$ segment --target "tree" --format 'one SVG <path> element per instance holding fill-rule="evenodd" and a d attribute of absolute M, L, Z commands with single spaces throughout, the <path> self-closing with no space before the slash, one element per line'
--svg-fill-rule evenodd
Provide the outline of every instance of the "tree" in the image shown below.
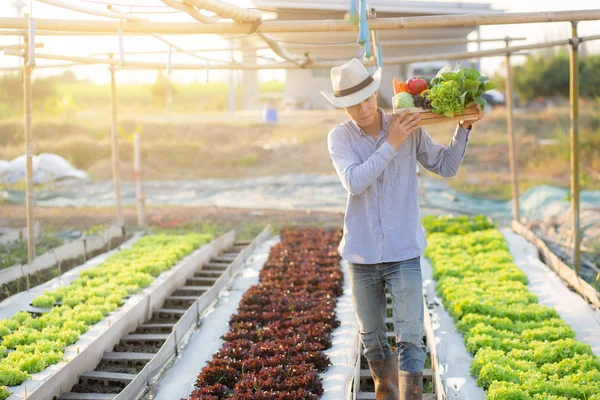
<path fill-rule="evenodd" d="M 171 104 L 176 93 L 174 85 L 171 82 L 169 78 L 164 76 L 163 72 L 158 72 L 156 81 L 150 88 L 151 93 L 154 103 L 158 105 L 162 108 L 170 109 Z"/>
<path fill-rule="evenodd" d="M 13 106 L 19 103 L 18 107 L 22 107 L 23 95 L 22 76 L 18 73 L 13 74 L 6 74 L 0 77 L 0 102 Z M 47 78 L 36 78 L 32 84 L 32 99 L 34 103 L 44 103 L 46 100 L 57 97 L 57 93 L 54 84 L 53 77 L 49 77 Z"/>
<path fill-rule="evenodd" d="M 60 75 L 56 76 L 56 79 L 55 77 L 57 83 L 67 83 L 65 84 L 77 83 L 78 81 L 76 74 L 72 71 L 70 70 L 66 70 Z"/>
<path fill-rule="evenodd" d="M 514 90 L 526 101 L 534 100 L 538 97 L 557 96 L 569 97 L 570 87 L 570 65 L 568 52 L 563 49 L 552 55 L 540 53 L 529 57 L 523 65 L 513 67 L 513 82 Z M 579 61 L 580 97 L 596 97 L 600 96 L 600 55 L 581 56 Z"/>

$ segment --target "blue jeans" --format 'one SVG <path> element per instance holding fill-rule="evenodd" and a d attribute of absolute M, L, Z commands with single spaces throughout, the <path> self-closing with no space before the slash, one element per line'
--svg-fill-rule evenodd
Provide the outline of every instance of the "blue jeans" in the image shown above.
<path fill-rule="evenodd" d="M 426 357 L 426 348 L 423 343 L 423 323 L 424 311 L 420 257 L 407 260 L 374 264 L 363 264 L 349 263 L 351 285 L 353 292 L 353 303 L 359 326 L 360 339 L 365 350 L 364 354 L 368 361 L 383 360 L 393 353 L 386 336 L 386 303 L 385 286 L 387 286 L 392 299 L 393 319 L 396 343 L 399 351 L 399 370 L 413 372 L 419 372 L 423 370 Z"/>

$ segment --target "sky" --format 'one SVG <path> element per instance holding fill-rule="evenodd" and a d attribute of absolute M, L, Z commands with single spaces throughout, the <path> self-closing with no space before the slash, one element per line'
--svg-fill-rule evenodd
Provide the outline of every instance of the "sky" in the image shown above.
<path fill-rule="evenodd" d="M 481 27 L 481 38 L 495 38 L 509 36 L 528 38 L 518 44 L 533 43 L 568 38 L 570 34 L 570 23 L 557 23 L 486 26 Z M 118 52 L 118 37 L 114 36 L 100 37 L 60 37 L 38 36 L 38 41 L 44 42 L 44 52 L 58 54 L 72 54 L 86 56 L 97 53 Z M 489 3 L 493 8 L 509 12 L 521 12 L 596 9 L 600 9 L 600 0 L 499 0 L 479 1 L 467 0 L 462 3 Z M 35 1 L 31 6 L 29 0 L 23 0 L 27 5 L 22 12 L 28 12 L 32 6 L 33 18 L 82 19 L 89 20 L 97 17 L 65 10 Z M 215 35 L 203 35 L 185 36 L 179 35 L 166 38 L 187 49 L 227 47 L 228 43 Z M 167 45 L 149 37 L 124 36 L 124 47 L 126 51 L 167 50 Z M 71 69 L 81 78 L 89 79 L 100 84 L 106 83 L 109 78 L 106 66 L 85 66 Z M 140 84 L 153 82 L 156 77 L 156 71 L 125 71 L 117 73 L 118 83 L 129 83 Z M 172 71 L 172 80 L 182 82 L 205 82 L 207 78 L 206 70 L 200 71 Z M 485 58 L 481 62 L 482 72 L 489 75 L 502 68 L 503 57 Z M 587 21 L 578 23 L 579 35 L 600 34 L 600 21 Z M 191 21 L 190 17 L 183 13 L 149 14 L 150 20 Z M 17 12 L 13 4 L 14 0 L 0 0 L 0 17 L 17 17 Z M 259 80 L 285 80 L 285 73 L 281 71 L 263 71 L 259 73 Z M 117 0 L 112 4 L 121 3 L 136 5 L 165 5 L 158 0 Z M 208 75 L 208 81 L 227 81 L 229 75 L 227 71 L 211 70 Z M 17 66 L 18 62 L 16 57 L 4 56 L 0 51 L 0 67 Z M 173 53 L 172 62 L 202 62 L 182 54 Z M 585 51 L 600 53 L 600 41 L 586 43 Z M 145 56 L 147 61 L 166 62 L 167 54 L 152 56 Z M 0 44 L 15 44 L 18 39 L 14 37 L 0 36 Z M 228 53 L 204 53 L 205 56 L 215 59 L 227 59 Z M 102 7 L 92 2 L 101 2 L 110 3 L 110 0 L 87 0 L 80 3 L 92 7 Z M 250 0 L 227 0 L 232 3 L 247 7 L 251 6 Z M 137 8 L 136 11 L 163 11 L 172 9 L 158 8 Z M 36 70 L 37 75 L 54 74 L 58 70 Z M 483 43 L 482 49 L 498 47 L 502 43 Z M 38 60 L 38 64 L 47 63 L 57 64 L 55 61 Z M 515 63 L 521 62 L 525 57 L 516 57 Z M 468 49 L 475 50 L 476 44 L 471 44 Z M 80 1 L 68 0 L 75 3 Z M 454 2 L 450 0 L 436 0 Z"/>

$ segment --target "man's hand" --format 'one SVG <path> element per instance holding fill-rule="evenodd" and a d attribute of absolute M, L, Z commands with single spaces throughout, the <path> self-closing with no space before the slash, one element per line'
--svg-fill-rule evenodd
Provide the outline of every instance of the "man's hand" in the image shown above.
<path fill-rule="evenodd" d="M 480 108 L 480 111 L 478 115 L 478 118 L 474 120 L 464 121 L 460 121 L 458 122 L 461 127 L 468 130 L 469 129 L 471 128 L 474 123 L 482 119 L 483 117 L 483 113 Z"/>
<path fill-rule="evenodd" d="M 409 113 L 409 110 L 405 110 L 399 114 L 393 114 L 391 125 L 388 132 L 388 142 L 397 150 L 403 142 L 407 139 L 410 134 L 419 129 L 418 124 L 420 120 L 420 116 L 419 113 Z"/>

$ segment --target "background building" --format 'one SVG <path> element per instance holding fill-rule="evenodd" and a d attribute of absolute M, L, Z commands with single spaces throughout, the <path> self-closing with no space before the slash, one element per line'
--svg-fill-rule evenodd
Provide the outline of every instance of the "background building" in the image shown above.
<path fill-rule="evenodd" d="M 283 33 L 275 35 L 282 45 L 297 54 L 309 53 L 313 57 L 323 59 L 349 59 L 353 57 L 362 57 L 363 49 L 356 44 L 357 32 L 304 33 Z M 348 10 L 348 0 L 313 1 L 297 0 L 253 0 L 254 7 L 262 10 L 266 14 L 272 13 L 278 20 L 342 19 Z M 487 3 L 473 3 L 418 1 L 373 0 L 368 5 L 375 8 L 378 18 L 429 15 L 473 14 L 494 12 Z M 297 69 L 287 71 L 284 97 L 285 103 L 304 108 L 326 108 L 331 106 L 319 92 L 331 88 L 329 69 Z M 465 39 L 475 28 L 441 28 L 439 29 L 413 29 L 402 31 L 382 31 L 378 33 L 380 42 L 391 41 L 425 39 Z M 437 46 L 414 46 L 398 45 L 382 46 L 383 58 L 425 54 L 467 51 L 467 44 L 444 44 Z M 391 65 L 384 68 L 382 85 L 380 91 L 381 104 L 385 106 L 393 94 L 392 81 L 394 75 L 405 80 L 411 71 L 409 65 Z M 243 109 L 259 107 L 257 71 L 242 71 Z M 264 43 L 258 37 L 254 36 L 248 39 L 238 40 L 237 48 L 242 50 L 243 62 L 256 62 L 257 47 L 264 47 Z M 431 68 L 435 68 L 446 63 L 431 63 Z"/>

